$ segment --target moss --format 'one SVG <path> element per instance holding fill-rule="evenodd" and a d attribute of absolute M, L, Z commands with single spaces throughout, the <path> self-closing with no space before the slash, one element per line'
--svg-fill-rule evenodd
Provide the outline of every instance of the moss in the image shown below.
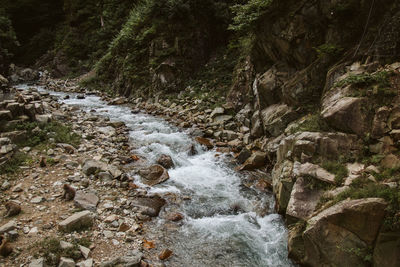
<path fill-rule="evenodd" d="M 322 168 L 323 168 L 329 172 L 335 174 L 335 182 L 337 185 L 341 185 L 346 177 L 348 176 L 348 170 L 345 165 L 339 162 L 330 161 L 326 161 L 322 163 Z"/>
<path fill-rule="evenodd" d="M 354 75 L 353 74 L 338 82 L 333 86 L 336 87 L 342 87 L 347 85 L 351 85 L 354 87 L 361 87 L 366 88 L 364 87 L 370 88 L 368 87 L 375 84 L 379 86 L 378 87 L 383 89 L 391 86 L 390 81 L 390 77 L 391 77 L 393 73 L 388 71 L 378 71 L 380 72 L 372 73 L 373 74 L 366 73 Z"/>
<path fill-rule="evenodd" d="M 330 131 L 330 128 L 326 122 L 322 118 L 319 114 L 310 114 L 308 115 L 307 115 L 305 120 L 298 125 L 298 126 L 291 129 L 290 132 L 293 134 L 297 132 L 307 132 L 305 131 L 313 132 Z"/>
<path fill-rule="evenodd" d="M 318 58 L 320 58 L 328 56 L 336 57 L 341 55 L 342 54 L 344 49 L 334 44 L 331 44 L 327 43 L 316 47 L 314 47 L 314 49 L 317 53 L 318 54 Z"/>

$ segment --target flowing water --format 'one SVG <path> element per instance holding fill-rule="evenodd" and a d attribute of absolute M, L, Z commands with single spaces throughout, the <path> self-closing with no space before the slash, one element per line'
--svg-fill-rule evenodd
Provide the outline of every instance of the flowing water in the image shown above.
<path fill-rule="evenodd" d="M 109 105 L 96 96 L 88 96 L 84 99 L 77 99 L 75 94 L 70 94 L 71 99 L 61 100 L 66 93 L 49 92 L 53 95 L 60 97 L 60 102 L 78 106 L 85 111 L 96 110 L 95 114 L 109 117 L 111 121 L 123 121 L 130 130 L 131 141 L 137 149 L 134 153 L 145 156 L 151 162 L 155 162 L 159 155 L 164 154 L 170 155 L 175 163 L 175 167 L 169 171 L 170 179 L 162 184 L 147 188 L 150 193 L 156 193 L 166 197 L 177 196 L 179 201 L 168 205 L 158 219 L 154 220 L 148 230 L 149 236 L 162 243 L 173 251 L 174 255 L 165 263 L 169 266 L 293 266 L 287 255 L 287 231 L 281 216 L 273 212 L 274 200 L 271 193 L 258 193 L 242 185 L 242 178 L 229 163 L 229 155 L 222 155 L 214 150 L 206 151 L 196 144 L 197 155 L 188 156 L 187 150 L 194 142 L 188 133 L 168 123 L 162 119 L 145 114 L 132 114 L 128 107 Z M 178 211 L 184 214 L 184 220 L 178 224 L 165 220 L 163 215 L 169 211 Z M 260 215 L 260 210 L 271 211 L 266 215 Z M 136 176 L 138 183 L 140 178 Z M 36 88 L 43 90 L 40 86 Z"/>

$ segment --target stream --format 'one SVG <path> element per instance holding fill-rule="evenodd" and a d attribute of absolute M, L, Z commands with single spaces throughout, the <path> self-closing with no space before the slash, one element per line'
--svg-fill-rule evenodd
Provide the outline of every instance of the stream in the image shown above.
<path fill-rule="evenodd" d="M 187 131 L 180 129 L 160 118 L 141 113 L 132 115 L 130 107 L 109 105 L 101 100 L 99 96 L 88 95 L 83 99 L 77 99 L 75 94 L 70 94 L 70 99 L 63 99 L 67 93 L 48 91 L 52 95 L 59 97 L 60 102 L 79 107 L 82 111 L 89 112 L 95 110 L 94 114 L 109 117 L 111 121 L 123 121 L 129 129 L 131 142 L 137 149 L 131 153 L 146 157 L 149 162 L 154 163 L 161 154 L 170 155 L 174 161 L 175 167 L 169 170 L 170 179 L 162 184 L 151 187 L 141 184 L 139 176 L 134 176 L 137 184 L 147 189 L 149 193 L 156 193 L 168 200 L 175 198 L 174 202 L 170 202 L 165 206 L 159 217 L 150 222 L 146 230 L 149 240 L 155 240 L 161 246 L 167 247 L 173 251 L 173 256 L 164 263 L 168 266 L 294 266 L 288 258 L 287 243 L 287 231 L 282 217 L 274 212 L 274 199 L 272 193 L 259 193 L 254 190 L 244 186 L 242 174 L 234 171 L 230 155 L 219 153 L 215 150 L 206 151 L 194 141 Z M 178 223 L 173 223 L 165 219 L 167 212 L 181 212 L 184 216 L 184 220 Z M 193 156 L 188 156 L 187 151 L 193 143 L 196 147 L 197 154 Z M 20 85 L 19 89 L 26 89 L 33 86 Z M 34 86 L 40 91 L 44 87 Z"/>

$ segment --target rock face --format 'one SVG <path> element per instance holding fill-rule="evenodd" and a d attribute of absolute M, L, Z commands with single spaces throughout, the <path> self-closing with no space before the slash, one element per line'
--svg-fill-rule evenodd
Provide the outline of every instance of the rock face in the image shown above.
<path fill-rule="evenodd" d="M 374 266 L 382 266 L 393 267 L 400 266 L 400 256 L 399 252 L 400 248 L 400 232 L 389 232 L 387 233 L 381 233 L 378 235 L 373 254 L 373 262 Z"/>
<path fill-rule="evenodd" d="M 83 211 L 74 214 L 69 217 L 63 221 L 59 223 L 59 229 L 60 231 L 69 232 L 75 231 L 90 227 L 93 225 L 94 216 L 92 212 L 88 211 Z"/>
<path fill-rule="evenodd" d="M 261 112 L 261 117 L 264 128 L 267 132 L 273 136 L 279 136 L 284 130 L 289 123 L 297 118 L 297 114 L 290 107 L 285 104 L 275 104 L 268 107 Z"/>
<path fill-rule="evenodd" d="M 303 234 L 305 254 L 304 263 L 311 266 L 323 266 L 327 265 L 350 266 L 364 266 L 363 258 L 350 251 L 356 248 L 362 250 L 373 244 L 377 236 L 385 215 L 385 209 L 387 205 L 383 199 L 375 198 L 366 198 L 368 199 L 346 200 L 341 202 L 323 211 L 319 214 L 308 221 L 306 229 Z"/>
<path fill-rule="evenodd" d="M 141 170 L 139 172 L 140 176 L 141 175 L 143 183 L 144 183 L 151 186 L 161 183 L 169 179 L 169 175 L 166 169 L 160 165 L 153 165 L 149 167 Z"/>

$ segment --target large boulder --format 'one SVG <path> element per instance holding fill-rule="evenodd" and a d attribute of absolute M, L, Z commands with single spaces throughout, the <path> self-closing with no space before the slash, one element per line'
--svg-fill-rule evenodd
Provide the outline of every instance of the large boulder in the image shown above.
<path fill-rule="evenodd" d="M 366 198 L 368 199 L 346 200 L 341 202 L 325 210 L 308 220 L 306 229 L 303 234 L 305 253 L 304 264 L 312 266 L 365 266 L 363 256 L 353 252 L 355 250 L 362 251 L 366 251 L 368 247 L 373 245 L 383 221 L 385 214 L 385 209 L 387 205 L 383 199 L 377 198 Z"/>
<path fill-rule="evenodd" d="M 291 195 L 292 189 L 294 184 L 293 171 L 293 162 L 289 161 L 284 161 L 283 163 L 277 164 L 274 167 L 272 174 L 273 191 L 275 195 L 276 201 L 277 209 L 279 213 L 284 214 L 288 205 Z"/>
<path fill-rule="evenodd" d="M 309 163 L 309 162 L 302 164 L 299 162 L 295 162 L 293 172 L 295 176 L 310 176 L 320 181 L 325 182 L 331 184 L 335 184 L 335 175 L 330 173 L 316 164 Z"/>
<path fill-rule="evenodd" d="M 256 151 L 240 166 L 239 170 L 253 170 L 265 166 L 266 162 L 266 158 L 267 154 L 265 152 L 257 151 Z"/>
<path fill-rule="evenodd" d="M 337 129 L 347 132 L 354 133 L 358 135 L 364 135 L 367 130 L 368 125 L 367 116 L 368 113 L 365 109 L 367 105 L 367 102 L 365 98 L 351 97 L 341 97 L 343 98 L 333 100 L 328 98 L 323 99 L 321 116 L 325 119 L 328 124 Z"/>
<path fill-rule="evenodd" d="M 169 175 L 167 170 L 163 167 L 160 165 L 155 164 L 147 168 L 145 168 L 139 171 L 140 176 L 141 175 L 143 183 L 144 183 L 151 186 L 161 183 L 169 179 Z"/>
<path fill-rule="evenodd" d="M 292 189 L 289 202 L 286 211 L 286 219 L 288 224 L 292 224 L 300 220 L 305 221 L 312 215 L 320 199 L 323 194 L 323 190 L 317 187 L 311 186 L 312 181 L 309 180 L 314 178 L 298 177 Z"/>
<path fill-rule="evenodd" d="M 94 215 L 92 212 L 85 210 L 86 211 L 79 212 L 72 215 L 63 221 L 59 223 L 59 230 L 64 232 L 68 232 L 79 231 L 86 228 L 91 227 L 93 224 L 94 219 Z"/>
<path fill-rule="evenodd" d="M 273 136 L 278 136 L 282 134 L 287 125 L 298 117 L 297 113 L 290 107 L 285 104 L 274 104 L 261 111 L 261 118 L 264 128 L 267 132 Z"/>
<path fill-rule="evenodd" d="M 88 210 L 95 211 L 99 200 L 98 196 L 94 193 L 93 192 L 89 192 L 77 191 L 75 196 L 74 201 L 75 206 L 79 208 Z"/>
<path fill-rule="evenodd" d="M 132 200 L 131 204 L 132 206 L 137 208 L 143 214 L 151 217 L 155 217 L 158 216 L 159 212 L 160 212 L 162 207 L 166 204 L 166 201 L 162 198 L 158 196 L 153 196 L 155 197 L 138 197 L 133 200 Z"/>

